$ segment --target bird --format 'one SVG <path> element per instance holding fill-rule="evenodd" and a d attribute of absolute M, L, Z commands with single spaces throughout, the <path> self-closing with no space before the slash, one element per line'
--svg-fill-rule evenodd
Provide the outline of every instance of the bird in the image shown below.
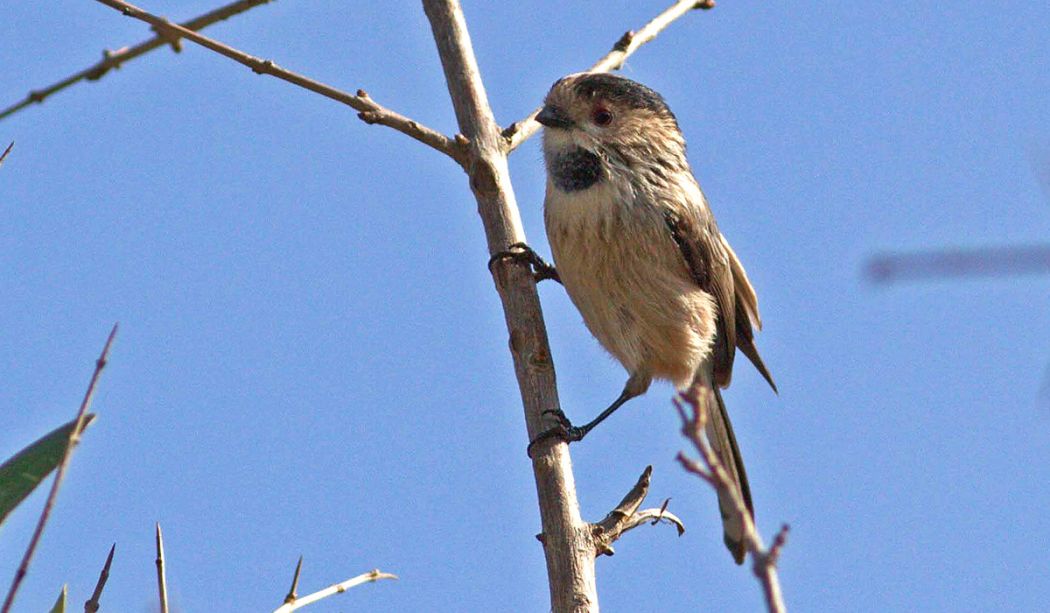
<path fill-rule="evenodd" d="M 630 375 L 619 397 L 593 420 L 577 428 L 557 409 L 559 425 L 543 432 L 530 443 L 530 448 L 547 439 L 579 440 L 626 402 L 645 393 L 654 379 L 669 380 L 681 391 L 702 382 L 711 390 L 716 401 L 707 422 L 706 435 L 735 484 L 753 518 L 754 507 L 743 461 L 720 390 L 730 385 L 736 349 L 740 349 L 776 393 L 777 387 L 754 343 L 754 330 L 762 329 L 757 296 L 739 259 L 718 228 L 712 212 L 686 158 L 686 144 L 676 118 L 661 95 L 645 85 L 618 75 L 586 72 L 567 75 L 553 84 L 536 119 L 543 127 L 543 153 L 547 173 L 543 220 L 555 264 L 549 265 L 525 243 L 499 255 L 527 259 L 538 279 L 558 279 L 593 335 Z M 731 499 L 718 493 L 725 543 L 738 565 L 746 555 L 742 521 Z"/>

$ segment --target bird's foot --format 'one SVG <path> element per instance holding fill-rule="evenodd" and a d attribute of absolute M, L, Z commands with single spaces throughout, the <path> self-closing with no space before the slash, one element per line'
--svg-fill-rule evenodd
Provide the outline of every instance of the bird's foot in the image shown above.
<path fill-rule="evenodd" d="M 582 440 L 590 429 L 589 427 L 579 427 L 573 426 L 563 412 L 559 409 L 545 410 L 542 415 L 552 415 L 560 422 L 555 426 L 539 433 L 529 444 L 527 448 L 527 453 L 530 458 L 532 457 L 532 452 L 536 445 L 544 441 L 552 439 L 559 439 L 567 443 L 570 443 Z"/>
<path fill-rule="evenodd" d="M 493 254 L 488 261 L 488 267 L 491 273 L 496 262 L 505 259 L 511 259 L 523 262 L 530 266 L 535 282 L 551 279 L 562 283 L 555 267 L 547 262 L 528 245 L 522 241 L 511 245 L 505 250 Z"/>

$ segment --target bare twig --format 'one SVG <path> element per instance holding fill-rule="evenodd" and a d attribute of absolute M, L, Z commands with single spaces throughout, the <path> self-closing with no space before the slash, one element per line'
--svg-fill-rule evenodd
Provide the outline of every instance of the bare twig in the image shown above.
<path fill-rule="evenodd" d="M 103 590 L 108 579 L 111 566 L 115 551 L 115 542 L 112 546 L 91 597 L 85 604 L 85 613 L 97 613 L 100 607 L 100 598 Z"/>
<path fill-rule="evenodd" d="M 712 395 L 711 388 L 701 385 L 696 385 L 673 401 L 683 422 L 682 433 L 692 444 L 700 456 L 700 461 L 692 460 L 680 451 L 676 458 L 685 470 L 701 478 L 731 500 L 744 528 L 744 544 L 752 556 L 752 570 L 762 586 L 768 610 L 772 613 L 782 613 L 786 611 L 779 583 L 776 565 L 781 551 L 785 545 L 789 528 L 786 524 L 782 526 L 770 548 L 766 549 L 734 479 L 730 476 L 704 435 L 704 430 Z M 692 414 L 688 415 L 682 403 L 692 408 Z"/>
<path fill-rule="evenodd" d="M 176 53 L 180 50 L 177 39 L 158 34 L 158 35 L 131 47 L 123 47 L 115 51 L 104 50 L 102 60 L 92 66 L 47 87 L 29 92 L 26 98 L 0 112 L 0 120 L 5 118 L 34 103 L 40 103 L 52 95 L 82 80 L 98 80 L 111 70 L 116 69 L 127 62 L 167 44 L 171 44 Z M 196 31 L 223 20 L 247 11 L 256 6 L 267 3 L 273 0 L 238 0 L 180 24 L 187 29 Z"/>
<path fill-rule="evenodd" d="M 876 255 L 867 264 L 867 276 L 872 282 L 885 283 L 906 280 L 968 276 L 996 276 L 1050 273 L 1050 246 L 1034 245 L 1030 246 L 1004 247 L 978 249 L 960 249 L 898 254 Z"/>
<path fill-rule="evenodd" d="M 287 604 L 294 603 L 297 597 L 297 590 L 302 568 L 303 560 L 302 554 L 299 559 L 293 575 L 293 580 L 289 591 L 285 598 L 284 603 Z"/>
<path fill-rule="evenodd" d="M 69 442 L 65 449 L 62 459 L 59 464 L 47 499 L 27 548 L 8 591 L 0 613 L 9 613 L 20 586 L 28 572 L 29 567 L 55 503 L 59 489 L 71 460 L 73 450 L 78 443 L 87 419 L 87 411 L 91 404 L 100 376 L 107 363 L 109 352 L 116 336 L 118 325 L 114 324 L 95 366 L 94 371 L 77 413 L 75 427 L 70 431 Z"/>
<path fill-rule="evenodd" d="M 650 41 L 677 19 L 694 9 L 709 9 L 714 7 L 714 1 L 678 0 L 664 11 L 650 21 L 637 31 L 628 31 L 615 43 L 610 51 L 590 68 L 588 72 L 606 72 L 620 69 L 626 59 L 642 46 Z M 535 134 L 541 126 L 534 119 L 541 109 L 537 108 L 523 119 L 513 123 L 502 132 L 507 152 L 511 152 Z"/>
<path fill-rule="evenodd" d="M 16 142 L 12 141 L 0 156 L 0 165 L 2 165 L 7 156 L 12 149 L 15 143 Z"/>
<path fill-rule="evenodd" d="M 679 518 L 666 510 L 669 499 L 658 509 L 637 510 L 648 494 L 652 469 L 648 465 L 633 487 L 617 506 L 604 518 L 592 526 L 596 555 L 614 555 L 612 545 L 623 533 L 644 524 L 654 524 L 663 521 L 676 526 L 679 536 L 686 530 Z"/>
<path fill-rule="evenodd" d="M 453 139 L 378 104 L 362 90 L 353 95 L 297 73 L 281 68 L 272 61 L 260 59 L 150 13 L 120 0 L 96 0 L 124 14 L 151 24 L 157 32 L 173 40 L 184 38 L 248 67 L 255 73 L 269 75 L 345 104 L 359 111 L 359 117 L 367 123 L 385 125 L 405 134 L 447 155 L 459 163 L 463 163 L 463 148 Z"/>
<path fill-rule="evenodd" d="M 273 613 L 289 613 L 327 597 L 346 591 L 361 584 L 373 582 L 383 579 L 399 579 L 396 575 L 381 572 L 377 569 L 368 572 L 331 586 L 300 598 L 293 598 L 291 602 L 286 598 L 285 603 L 276 609 Z"/>
<path fill-rule="evenodd" d="M 156 560 L 155 560 L 157 575 L 160 610 L 161 613 L 168 613 L 168 601 L 165 570 L 165 562 L 163 542 L 161 527 L 158 521 L 156 525 Z"/>

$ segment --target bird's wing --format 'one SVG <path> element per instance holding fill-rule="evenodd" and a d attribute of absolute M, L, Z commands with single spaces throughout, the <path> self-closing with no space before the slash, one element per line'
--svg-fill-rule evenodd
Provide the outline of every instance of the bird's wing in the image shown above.
<path fill-rule="evenodd" d="M 712 215 L 705 210 L 706 215 L 687 215 L 668 208 L 663 215 L 671 236 L 683 257 L 692 277 L 699 287 L 714 297 L 718 310 L 716 334 L 712 353 L 715 383 L 720 387 L 726 387 L 730 384 L 736 344 L 738 311 L 733 286 L 734 282 L 729 254 L 725 247 Z"/>
<path fill-rule="evenodd" d="M 735 349 L 739 347 L 776 393 L 777 388 L 755 345 L 753 328 L 762 329 L 756 294 L 740 261 L 718 229 L 712 214 L 705 204 L 688 215 L 672 209 L 665 210 L 664 217 L 668 228 L 693 278 L 700 287 L 714 297 L 718 308 L 717 328 L 712 357 L 715 383 L 720 387 L 727 387 L 731 380 Z"/>

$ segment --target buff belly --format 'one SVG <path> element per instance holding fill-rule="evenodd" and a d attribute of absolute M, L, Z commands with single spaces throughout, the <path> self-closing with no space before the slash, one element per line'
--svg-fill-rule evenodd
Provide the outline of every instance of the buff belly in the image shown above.
<path fill-rule="evenodd" d="M 546 227 L 556 266 L 566 290 L 591 332 L 608 352 L 618 359 L 631 374 L 639 373 L 670 380 L 680 387 L 688 386 L 701 362 L 710 354 L 715 328 L 713 298 L 696 285 L 657 211 L 640 207 L 627 208 L 618 205 L 613 186 L 606 183 L 569 195 L 549 186 L 545 209 Z"/>

